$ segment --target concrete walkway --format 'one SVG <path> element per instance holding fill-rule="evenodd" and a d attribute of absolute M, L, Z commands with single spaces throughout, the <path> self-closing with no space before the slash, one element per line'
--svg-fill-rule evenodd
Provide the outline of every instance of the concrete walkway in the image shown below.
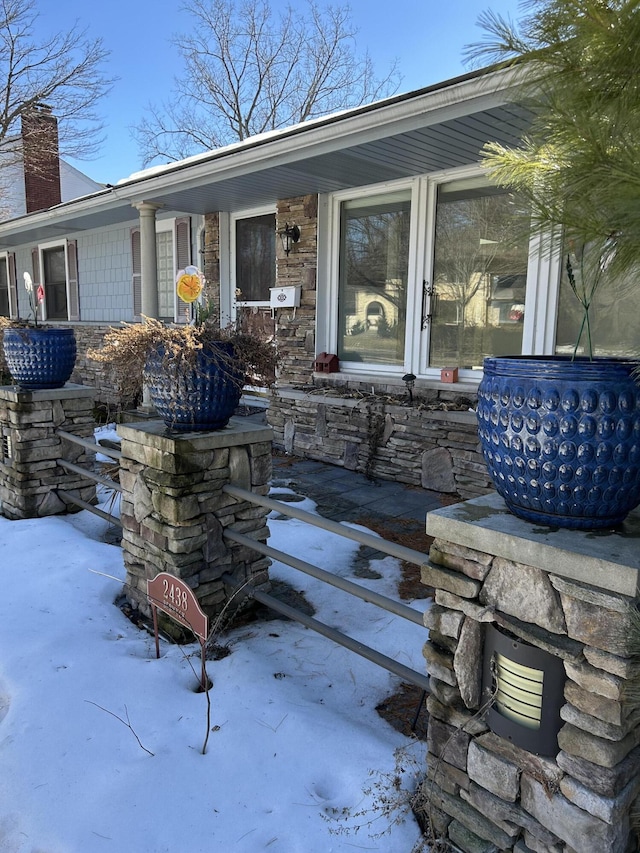
<path fill-rule="evenodd" d="M 300 492 L 318 503 L 318 511 L 325 517 L 340 521 L 355 521 L 366 515 L 387 520 L 403 520 L 424 531 L 426 513 L 449 503 L 441 494 L 393 481 L 369 480 L 363 475 L 331 464 L 275 453 L 273 460 L 273 486 L 288 487 Z"/>

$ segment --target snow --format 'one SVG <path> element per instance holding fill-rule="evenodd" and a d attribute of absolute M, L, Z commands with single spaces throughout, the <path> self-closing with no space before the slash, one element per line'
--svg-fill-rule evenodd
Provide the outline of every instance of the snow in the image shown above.
<path fill-rule="evenodd" d="M 420 833 L 409 807 L 410 794 L 425 771 L 425 744 L 402 736 L 375 712 L 376 704 L 395 690 L 399 679 L 301 625 L 276 619 L 232 627 L 218 640 L 232 649 L 227 658 L 207 662 L 211 716 L 207 752 L 201 754 L 207 727 L 206 694 L 196 692 L 200 670 L 199 645 L 179 646 L 161 642 L 161 658 L 156 660 L 154 637 L 132 624 L 114 604 L 125 576 L 121 549 L 104 541 L 107 523 L 88 512 L 72 515 L 14 522 L 0 517 L 0 575 L 2 579 L 0 634 L 0 850 L 4 853 L 224 853 L 327 853 L 358 850 L 405 852 L 421 849 Z M 421 672 L 425 630 L 362 602 L 276 562 L 270 574 L 303 591 L 319 619 Z M 270 518 L 270 545 L 344 576 L 352 576 L 357 544 L 292 519 Z M 370 564 L 383 578 L 355 581 L 397 598 L 398 561 L 389 558 Z M 299 506 L 314 512 L 314 504 L 306 498 Z M 393 778 L 399 771 L 403 783 L 397 791 Z"/>

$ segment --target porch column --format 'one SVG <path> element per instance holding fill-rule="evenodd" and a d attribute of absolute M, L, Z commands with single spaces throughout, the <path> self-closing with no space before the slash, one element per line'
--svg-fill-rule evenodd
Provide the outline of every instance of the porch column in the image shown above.
<path fill-rule="evenodd" d="M 141 310 L 143 315 L 157 320 L 159 313 L 157 278 L 157 266 L 156 233 L 155 225 L 156 219 L 156 211 L 163 205 L 149 202 L 140 202 L 133 205 L 139 211 L 141 247 Z"/>

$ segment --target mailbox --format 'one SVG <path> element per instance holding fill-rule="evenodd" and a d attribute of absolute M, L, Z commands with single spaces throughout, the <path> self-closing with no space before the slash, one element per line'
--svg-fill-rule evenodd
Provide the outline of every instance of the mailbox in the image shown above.
<path fill-rule="evenodd" d="M 280 287 L 270 288 L 270 308 L 278 308 L 297 307 L 300 305 L 301 285 L 290 285 Z"/>

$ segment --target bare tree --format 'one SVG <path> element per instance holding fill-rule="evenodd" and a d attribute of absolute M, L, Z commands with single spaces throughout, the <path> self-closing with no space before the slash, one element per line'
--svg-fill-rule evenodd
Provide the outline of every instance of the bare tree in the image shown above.
<path fill-rule="evenodd" d="M 86 158 L 94 155 L 102 141 L 101 132 L 102 124 L 95 110 L 96 102 L 110 90 L 113 80 L 103 75 L 102 66 L 108 55 L 100 38 L 90 39 L 77 23 L 63 32 L 39 39 L 33 34 L 38 15 L 33 0 L 0 0 L 0 167 L 15 162 L 21 157 L 20 118 L 45 103 L 58 119 L 60 154 L 77 158 Z"/>
<path fill-rule="evenodd" d="M 176 80 L 174 96 L 160 106 L 150 105 L 148 116 L 134 130 L 146 165 L 156 159 L 171 161 L 267 131 L 291 125 L 334 111 L 367 103 L 396 92 L 401 79 L 394 61 L 386 77 L 377 79 L 370 56 L 356 53 L 355 36 L 349 6 L 322 8 L 310 0 L 305 9 L 288 7 L 277 17 L 266 0 L 190 0 L 185 7 L 194 17 L 192 32 L 173 39 L 184 61 L 183 75 Z"/>

